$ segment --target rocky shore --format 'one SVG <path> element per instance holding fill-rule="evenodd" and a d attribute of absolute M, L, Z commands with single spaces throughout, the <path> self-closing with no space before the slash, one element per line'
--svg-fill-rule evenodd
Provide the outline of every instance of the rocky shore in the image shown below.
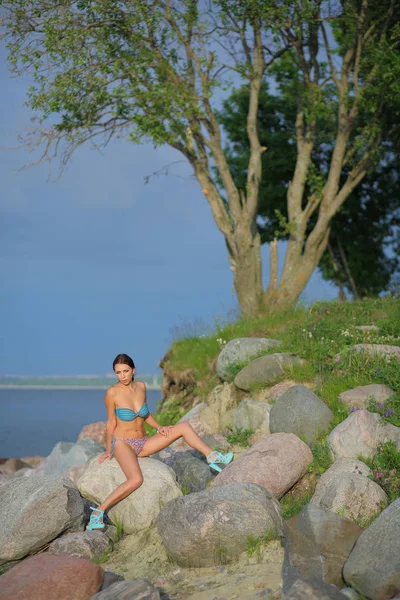
<path fill-rule="evenodd" d="M 249 449 L 234 445 L 235 460 L 218 475 L 212 474 L 203 457 L 180 440 L 151 458 L 138 459 L 145 479 L 140 488 L 109 511 L 105 531 L 86 531 L 91 505 L 100 503 L 125 477 L 115 459 L 99 465 L 96 458 L 104 449 L 105 423 L 87 424 L 76 443 L 59 442 L 48 457 L 28 457 L 6 460 L 0 467 L 0 600 L 57 598 L 61 600 L 155 599 L 227 600 L 292 599 L 360 599 L 383 600 L 400 597 L 400 498 L 390 497 L 367 464 L 388 442 L 395 453 L 400 451 L 400 429 L 367 410 L 372 398 L 384 405 L 396 390 L 373 382 L 340 394 L 349 411 L 335 427 L 334 414 L 316 393 L 314 381 L 300 384 L 293 379 L 283 379 L 291 365 L 304 365 L 302 357 L 279 353 L 279 340 L 240 338 L 225 344 L 215 367 L 222 383 L 183 417 L 213 447 L 224 450 L 230 447 L 225 435 L 227 430 L 252 430 Z M 326 445 L 332 465 L 321 473 L 313 472 L 313 445 L 329 430 Z M 352 352 L 389 356 L 391 360 L 400 360 L 400 346 L 355 345 Z M 282 504 L 306 493 L 308 500 L 297 515 L 285 520 Z M 243 367 L 233 375 L 235 364 Z"/>

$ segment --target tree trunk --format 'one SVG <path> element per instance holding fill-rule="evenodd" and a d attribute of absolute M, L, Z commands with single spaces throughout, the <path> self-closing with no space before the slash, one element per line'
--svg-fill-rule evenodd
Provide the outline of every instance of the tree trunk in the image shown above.
<path fill-rule="evenodd" d="M 251 240 L 249 236 L 240 236 L 240 239 L 236 238 L 236 248 L 235 257 L 231 259 L 234 276 L 234 285 L 239 304 L 243 315 L 246 316 L 255 316 L 259 314 L 261 310 L 261 304 L 263 292 L 262 283 L 261 256 L 260 249 L 261 251 L 260 237 L 258 232 Z"/>

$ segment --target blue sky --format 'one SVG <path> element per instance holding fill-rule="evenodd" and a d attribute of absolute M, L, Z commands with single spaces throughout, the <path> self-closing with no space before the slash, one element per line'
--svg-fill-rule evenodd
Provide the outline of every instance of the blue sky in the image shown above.
<path fill-rule="evenodd" d="M 187 331 L 196 323 L 213 323 L 216 316 L 223 317 L 238 306 L 232 290 L 233 282 L 223 238 L 215 226 L 208 204 L 189 168 L 178 153 L 167 147 L 155 150 L 150 144 L 139 146 L 119 140 L 112 143 L 100 153 L 87 146 L 76 152 L 60 180 L 56 182 L 57 164 L 50 182 L 46 164 L 15 173 L 33 158 L 25 149 L 10 149 L 18 146 L 17 135 L 29 127 L 31 114 L 24 104 L 28 79 L 10 77 L 5 60 L 5 49 L 3 45 L 0 49 L 0 172 L 1 184 L 0 207 L 0 273 L 1 281 L 0 374 L 101 374 L 110 372 L 113 358 L 118 352 L 126 352 L 133 357 L 140 372 L 157 372 L 159 361 L 168 349 L 177 326 Z M 305 302 L 336 297 L 336 288 L 325 283 L 316 272 L 302 296 Z M 153 177 L 146 186 L 143 178 L 176 161 L 183 161 L 172 166 L 169 175 Z M 264 283 L 268 281 L 268 247 L 262 250 Z M 279 250 L 283 262 L 283 244 Z"/>

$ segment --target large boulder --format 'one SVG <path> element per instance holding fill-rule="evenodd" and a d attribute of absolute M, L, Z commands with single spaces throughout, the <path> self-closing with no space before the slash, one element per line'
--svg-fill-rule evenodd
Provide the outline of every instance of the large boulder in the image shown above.
<path fill-rule="evenodd" d="M 272 407 L 270 415 L 270 429 L 272 433 L 284 432 L 296 434 L 307 442 L 313 442 L 323 433 L 327 430 L 334 417 L 333 413 L 325 403 L 312 391 L 306 387 L 301 385 L 296 385 L 280 396 Z"/>
<path fill-rule="evenodd" d="M 0 592 L 0 600 L 41 600 L 55 598 L 62 600 L 88 600 L 100 589 L 103 582 L 104 574 L 102 568 L 88 560 L 65 556 L 53 556 L 46 553 L 42 553 L 24 560 L 1 577 Z"/>
<path fill-rule="evenodd" d="M 276 539 L 283 535 L 283 523 L 279 503 L 264 489 L 257 485 L 246 483 L 236 483 L 231 485 L 209 489 L 177 499 L 165 505 L 161 511 L 157 520 L 158 531 L 169 554 L 178 564 L 189 567 L 200 567 L 226 563 L 238 557 L 241 552 L 245 550 L 249 537 Z"/>
<path fill-rule="evenodd" d="M 200 419 L 202 423 L 212 431 L 217 432 L 223 430 L 223 420 L 226 414 L 237 406 L 239 393 L 234 384 L 226 382 L 215 387 L 210 393 L 207 398 L 207 403 L 204 403 L 201 410 Z"/>
<path fill-rule="evenodd" d="M 224 347 L 217 359 L 216 370 L 219 377 L 224 381 L 230 382 L 233 381 L 238 370 L 238 366 L 241 368 L 250 361 L 264 353 L 268 353 L 272 349 L 278 347 L 282 342 L 279 340 L 264 338 L 237 338 L 228 342 Z"/>
<path fill-rule="evenodd" d="M 108 535 L 102 531 L 87 531 L 82 532 L 70 533 L 62 536 L 53 541 L 50 545 L 47 552 L 54 555 L 72 556 L 79 558 L 85 558 L 90 560 L 94 558 L 100 558 L 108 551 L 112 550 L 112 542 Z"/>
<path fill-rule="evenodd" d="M 387 507 L 359 537 L 356 544 L 344 566 L 343 575 L 345 581 L 362 594 L 372 600 L 385 600 L 391 598 L 400 591 L 400 497 Z"/>
<path fill-rule="evenodd" d="M 319 506 L 344 516 L 362 526 L 366 523 L 386 506 L 388 501 L 386 494 L 380 486 L 369 478 L 371 471 L 365 464 L 357 460 L 346 458 L 340 458 L 321 476 L 317 484 L 315 492 L 311 500 L 311 505 Z"/>
<path fill-rule="evenodd" d="M 241 482 L 246 482 L 258 484 L 270 491 L 278 499 L 284 495 L 305 473 L 313 460 L 313 456 L 309 446 L 293 434 L 279 433 L 269 435 L 256 443 L 248 450 L 219 473 L 212 483 L 213 486 L 221 486 Z"/>
<path fill-rule="evenodd" d="M 16 478 L 9 481 L 0 487 L 0 512 L 2 517 L 0 531 L 0 565 L 9 563 L 20 559 L 33 552 L 54 539 L 64 531 L 83 529 L 84 503 L 79 493 L 70 480 L 51 476 L 34 478 Z"/>
<path fill-rule="evenodd" d="M 96 441 L 100 444 L 104 446 L 106 445 L 106 422 L 95 422 L 84 426 L 80 432 L 78 436 L 78 441 L 82 439 L 88 438 L 92 439 Z"/>
<path fill-rule="evenodd" d="M 124 532 L 130 534 L 140 532 L 149 528 L 154 523 L 162 505 L 182 495 L 182 493 L 177 484 L 175 475 L 172 469 L 159 461 L 148 458 L 139 459 L 139 465 L 143 474 L 143 484 L 126 498 L 114 505 L 108 512 L 108 516 L 113 523 L 122 521 Z M 78 488 L 82 496 L 97 504 L 102 503 L 109 494 L 122 483 L 126 481 L 126 477 L 115 458 L 99 464 L 97 459 L 93 459 L 77 482 Z"/>
<path fill-rule="evenodd" d="M 272 405 L 265 402 L 244 398 L 234 412 L 232 424 L 235 429 L 250 430 L 257 433 L 261 436 L 265 436 L 270 434 L 270 429 L 269 422 Z"/>
<path fill-rule="evenodd" d="M 255 386 L 268 385 L 276 381 L 277 378 L 283 376 L 285 368 L 289 368 L 294 365 L 302 365 L 306 361 L 296 356 L 285 353 L 277 353 L 260 357 L 252 361 L 237 374 L 234 380 L 235 386 L 242 390 L 249 391 Z"/>
<path fill-rule="evenodd" d="M 379 404 L 385 404 L 388 399 L 395 393 L 390 387 L 382 384 L 369 384 L 371 385 L 361 386 L 342 392 L 339 396 L 339 400 L 345 404 L 348 408 L 359 408 L 368 409 L 369 403 L 371 400 Z"/>
<path fill-rule="evenodd" d="M 348 519 L 319 507 L 306 505 L 298 515 L 290 519 L 287 523 L 284 561 L 282 570 L 283 582 L 283 590 L 285 594 L 297 579 L 321 581 L 341 587 L 345 584 L 342 578 L 342 569 L 356 541 L 362 532 L 361 528 Z"/>
<path fill-rule="evenodd" d="M 327 584 L 321 581 L 304 581 L 297 579 L 286 595 L 284 596 L 282 600 L 346 600 L 346 596 L 335 586 L 331 584 Z"/>
<path fill-rule="evenodd" d="M 213 477 L 211 470 L 205 460 L 201 460 L 188 451 L 182 452 L 177 452 L 173 451 L 163 451 L 152 457 L 154 459 L 160 460 L 175 472 L 178 484 L 185 493 L 189 493 L 198 492 L 206 488 Z"/>
<path fill-rule="evenodd" d="M 366 458 L 372 458 L 376 453 L 379 445 L 390 440 L 394 440 L 400 450 L 400 428 L 388 423 L 382 422 L 380 415 L 364 410 L 357 410 L 332 430 L 328 438 L 328 443 L 335 457 L 355 457 L 362 456 Z"/>
<path fill-rule="evenodd" d="M 149 580 L 142 578 L 141 579 L 133 580 L 121 581 L 114 583 L 110 586 L 94 595 L 90 600 L 160 600 L 161 596 L 159 591 Z"/>
<path fill-rule="evenodd" d="M 48 458 L 44 468 L 44 475 L 55 475 L 60 476 L 64 474 L 73 467 L 83 465 L 89 462 L 94 457 L 105 451 L 105 447 L 90 438 L 85 438 L 76 443 L 60 442 L 56 444 Z"/>

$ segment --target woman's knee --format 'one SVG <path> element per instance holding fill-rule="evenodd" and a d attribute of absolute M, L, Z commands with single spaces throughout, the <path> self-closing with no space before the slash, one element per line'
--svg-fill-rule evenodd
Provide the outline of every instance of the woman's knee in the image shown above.
<path fill-rule="evenodd" d="M 179 424 L 179 433 L 180 431 L 181 435 L 184 435 L 192 431 L 194 431 L 192 427 L 189 423 L 185 422 Z"/>
<path fill-rule="evenodd" d="M 143 477 L 141 476 L 137 476 L 135 477 L 129 478 L 127 482 L 130 490 L 133 491 L 137 489 L 142 485 L 143 481 Z"/>

